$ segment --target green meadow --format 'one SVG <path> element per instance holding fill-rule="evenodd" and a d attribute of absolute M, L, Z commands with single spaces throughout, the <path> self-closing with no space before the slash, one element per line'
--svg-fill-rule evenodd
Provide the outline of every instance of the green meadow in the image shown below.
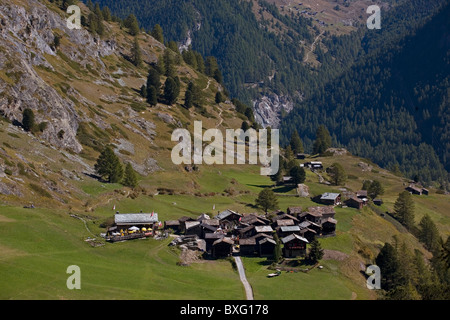
<path fill-rule="evenodd" d="M 264 213 L 255 204 L 255 199 L 262 188 L 273 187 L 277 195 L 280 210 L 292 206 L 308 207 L 317 205 L 308 197 L 297 197 L 295 188 L 280 186 L 274 187 L 269 177 L 259 176 L 259 166 L 202 166 L 198 172 L 176 174 L 182 178 L 169 184 L 175 173 L 164 171 L 142 179 L 140 184 L 148 190 L 131 197 L 131 191 L 118 185 L 109 185 L 90 179 L 77 182 L 84 193 L 81 207 L 47 208 L 41 205 L 33 210 L 5 204 L 0 207 L 0 299 L 153 299 L 172 300 L 193 299 L 244 300 L 245 294 L 239 276 L 229 260 L 201 260 L 184 267 L 177 264 L 180 260 L 179 250 L 169 246 L 170 238 L 165 240 L 145 239 L 113 244 L 104 242 L 98 235 L 106 230 L 100 225 L 113 218 L 115 212 L 157 212 L 161 221 L 177 219 L 183 216 L 198 217 L 202 212 L 212 216 L 228 208 L 243 213 Z M 376 213 L 366 206 L 362 211 L 338 206 L 335 210 L 338 223 L 335 237 L 319 239 L 323 248 L 338 254 L 342 258 L 330 257 L 320 262 L 323 268 L 316 268 L 307 273 L 299 272 L 292 273 L 284 272 L 277 278 L 269 278 L 271 260 L 243 257 L 247 277 L 253 289 L 255 299 L 302 299 L 375 299 L 377 294 L 366 288 L 360 265 L 372 263 L 383 243 L 392 241 L 393 236 L 426 253 L 418 240 L 393 221 Z M 437 222 L 443 235 L 450 229 L 447 196 L 433 193 L 428 197 L 415 197 L 416 221 L 427 212 Z M 385 186 L 385 202 L 380 211 L 391 211 L 397 195 L 402 189 L 402 179 L 384 172 L 380 179 Z M 374 173 L 360 173 L 355 165 L 357 158 L 347 156 L 339 160 L 346 165 L 346 170 L 358 178 L 348 180 L 345 187 L 351 190 L 358 190 L 364 180 L 381 176 Z M 308 171 L 306 181 L 312 196 L 326 192 L 339 191 L 338 187 L 320 184 L 316 175 Z M 79 265 L 81 272 L 81 290 L 69 290 L 65 284 L 70 275 L 65 272 L 70 265 Z M 95 236 L 104 246 L 94 247 L 84 240 Z M 86 226 L 81 220 L 70 217 L 71 212 L 86 220 Z M 159 189 L 172 186 L 170 193 Z M 324 163 L 337 160 L 324 158 Z"/>

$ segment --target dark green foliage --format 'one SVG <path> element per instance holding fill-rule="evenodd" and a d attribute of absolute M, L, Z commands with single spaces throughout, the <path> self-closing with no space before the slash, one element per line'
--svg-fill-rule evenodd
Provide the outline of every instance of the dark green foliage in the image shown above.
<path fill-rule="evenodd" d="M 316 133 L 316 139 L 313 146 L 313 153 L 316 154 L 323 154 L 327 149 L 331 147 L 331 138 L 330 134 L 328 130 L 324 125 L 320 125 L 317 130 Z"/>
<path fill-rule="evenodd" d="M 215 102 L 218 104 L 224 102 L 224 99 L 222 93 L 219 91 L 218 91 L 215 96 Z"/>
<path fill-rule="evenodd" d="M 367 189 L 369 197 L 370 197 L 373 199 L 374 199 L 379 195 L 383 195 L 384 193 L 384 189 L 380 182 L 376 180 L 375 180 L 371 182 Z"/>
<path fill-rule="evenodd" d="M 168 77 L 165 82 L 164 87 L 164 92 L 163 97 L 165 101 L 168 105 L 171 105 L 175 103 L 178 97 L 180 89 L 176 82 L 173 78 L 169 77 Z"/>
<path fill-rule="evenodd" d="M 347 180 L 347 175 L 344 169 L 340 163 L 333 163 L 331 167 L 327 170 L 332 179 L 332 181 L 336 186 L 339 185 L 343 185 Z"/>
<path fill-rule="evenodd" d="M 299 153 L 303 153 L 304 151 L 303 143 L 299 136 L 298 132 L 296 130 L 291 134 L 290 145 L 292 150 L 295 154 Z"/>
<path fill-rule="evenodd" d="M 23 111 L 22 127 L 23 125 L 24 130 L 28 132 L 32 131 L 35 125 L 35 117 L 34 113 L 31 109 L 27 108 Z"/>
<path fill-rule="evenodd" d="M 297 165 L 295 165 L 289 170 L 290 175 L 292 178 L 295 185 L 304 183 L 306 179 L 306 174 L 305 170 Z"/>
<path fill-rule="evenodd" d="M 132 188 L 135 188 L 138 184 L 138 180 L 137 175 L 135 171 L 130 163 L 129 162 L 126 166 L 123 181 L 122 179 L 122 184 L 125 186 Z"/>
<path fill-rule="evenodd" d="M 140 89 L 140 93 L 141 97 L 146 98 L 147 96 L 147 89 L 146 85 L 142 85 Z"/>
<path fill-rule="evenodd" d="M 163 30 L 159 24 L 156 24 L 153 28 L 151 32 L 152 37 L 154 38 L 161 43 L 164 43 L 164 39 Z"/>
<path fill-rule="evenodd" d="M 269 209 L 273 210 L 278 208 L 278 201 L 274 192 L 269 188 L 264 188 L 259 194 L 256 200 L 255 201 L 256 205 L 260 207 L 262 209 L 267 213 Z"/>
<path fill-rule="evenodd" d="M 96 171 L 101 177 L 106 179 L 110 183 L 117 183 L 121 181 L 123 176 L 123 168 L 118 157 L 115 154 L 111 147 L 107 146 L 102 152 L 99 157 L 94 167 Z"/>
<path fill-rule="evenodd" d="M 310 243 L 310 247 L 309 256 L 308 256 L 311 261 L 315 263 L 319 261 L 323 258 L 324 252 L 324 251 L 321 247 L 321 246 L 320 242 L 316 239 Z"/>
<path fill-rule="evenodd" d="M 395 248 L 389 243 L 385 243 L 385 244 L 377 256 L 375 261 L 377 266 L 383 271 L 381 274 L 381 288 L 387 291 L 393 289 L 399 278 L 399 262 L 397 252 Z"/>
<path fill-rule="evenodd" d="M 425 214 L 419 223 L 419 231 L 418 238 L 424 245 L 428 250 L 434 253 L 438 251 L 440 243 L 440 235 L 436 225 L 433 221 L 428 214 Z"/>
<path fill-rule="evenodd" d="M 161 86 L 160 74 L 155 68 L 151 67 L 147 78 L 147 88 L 153 87 L 159 90 Z"/>
<path fill-rule="evenodd" d="M 186 90 L 185 95 L 185 101 L 184 106 L 186 109 L 190 109 L 193 105 L 193 94 L 191 90 Z"/>
<path fill-rule="evenodd" d="M 133 64 L 138 67 L 142 64 L 143 60 L 142 59 L 142 55 L 139 43 L 137 36 L 136 36 L 134 40 L 134 43 L 131 51 L 132 57 L 131 56 Z"/>
<path fill-rule="evenodd" d="M 394 205 L 394 214 L 397 219 L 404 225 L 410 230 L 414 225 L 414 202 L 411 194 L 406 191 L 402 191 L 399 195 Z"/>
<path fill-rule="evenodd" d="M 124 26 L 129 29 L 129 33 L 133 36 L 134 36 L 138 35 L 140 30 L 139 25 L 139 24 L 135 15 L 134 14 L 130 14 L 124 21 Z"/>
<path fill-rule="evenodd" d="M 282 247 L 281 242 L 279 238 L 277 233 L 274 234 L 274 239 L 276 243 L 276 245 L 274 248 L 273 258 L 276 263 L 277 263 L 281 260 L 282 256 Z"/>
<path fill-rule="evenodd" d="M 146 93 L 147 102 L 152 106 L 153 106 L 157 105 L 158 101 L 158 94 L 157 89 L 153 86 L 151 86 L 147 88 L 147 95 Z"/>

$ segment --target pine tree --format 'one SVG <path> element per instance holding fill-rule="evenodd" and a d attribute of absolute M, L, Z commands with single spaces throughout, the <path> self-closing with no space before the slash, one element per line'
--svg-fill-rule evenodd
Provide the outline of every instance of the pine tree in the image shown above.
<path fill-rule="evenodd" d="M 440 239 L 440 235 L 436 225 L 428 214 L 425 214 L 419 223 L 419 233 L 418 238 L 424 245 L 427 249 L 433 253 L 437 252 L 439 247 Z"/>
<path fill-rule="evenodd" d="M 165 43 L 164 42 L 163 30 L 159 24 L 156 24 L 151 32 L 151 36 L 161 43 Z"/>
<path fill-rule="evenodd" d="M 376 265 L 383 271 L 381 274 L 381 288 L 388 291 L 394 288 L 399 278 L 399 263 L 396 249 L 389 243 L 386 243 L 380 251 L 376 258 Z"/>
<path fill-rule="evenodd" d="M 298 133 L 295 129 L 292 135 L 291 134 L 290 145 L 294 154 L 303 153 L 304 151 L 304 149 L 302 141 L 300 138 Z"/>
<path fill-rule="evenodd" d="M 161 86 L 160 74 L 155 68 L 151 67 L 147 78 L 147 88 L 149 88 L 153 86 L 155 88 L 159 91 L 159 90 Z"/>
<path fill-rule="evenodd" d="M 124 178 L 122 182 L 123 185 L 131 188 L 135 188 L 138 184 L 137 174 L 130 163 L 129 162 L 126 166 L 124 176 Z"/>
<path fill-rule="evenodd" d="M 371 182 L 367 190 L 368 191 L 368 195 L 373 199 L 374 199 L 379 195 L 383 195 L 384 193 L 384 189 L 380 182 L 377 180 L 375 180 Z"/>
<path fill-rule="evenodd" d="M 147 96 L 147 89 L 146 85 L 142 85 L 140 89 L 140 93 L 141 97 L 146 98 Z"/>
<path fill-rule="evenodd" d="M 108 6 L 104 6 L 102 11 L 103 19 L 108 22 L 112 20 L 111 12 Z"/>
<path fill-rule="evenodd" d="M 223 97 L 221 92 L 219 91 L 218 91 L 215 96 L 215 101 L 218 105 L 219 104 L 223 102 Z"/>
<path fill-rule="evenodd" d="M 193 105 L 193 94 L 191 90 L 187 89 L 185 93 L 185 101 L 184 106 L 186 109 L 190 109 Z"/>
<path fill-rule="evenodd" d="M 338 163 L 333 163 L 331 167 L 329 169 L 329 174 L 332 178 L 333 183 L 337 186 L 337 185 L 341 185 L 345 183 L 347 179 L 347 175 L 342 165 Z"/>
<path fill-rule="evenodd" d="M 165 82 L 164 87 L 164 98 L 167 104 L 170 105 L 174 104 L 178 98 L 179 90 L 177 90 L 178 87 L 174 79 L 170 77 L 168 77 Z"/>
<path fill-rule="evenodd" d="M 134 36 L 138 35 L 140 30 L 138 21 L 135 15 L 134 14 L 130 14 L 125 20 L 124 22 L 125 28 L 126 26 L 129 30 L 129 33 L 133 36 Z"/>
<path fill-rule="evenodd" d="M 394 205 L 394 213 L 396 218 L 404 225 L 410 230 L 414 225 L 414 204 L 411 193 L 404 191 L 399 194 L 399 196 Z"/>
<path fill-rule="evenodd" d="M 102 11 L 100 8 L 99 2 L 95 4 L 94 13 L 98 18 L 100 22 L 104 20 L 103 16 Z"/>
<path fill-rule="evenodd" d="M 275 247 L 274 248 L 273 258 L 275 262 L 276 263 L 277 263 L 281 260 L 282 256 L 282 253 L 281 242 L 276 232 L 274 235 L 274 239 L 276 243 Z"/>
<path fill-rule="evenodd" d="M 316 139 L 313 146 L 313 153 L 316 154 L 323 154 L 327 149 L 331 147 L 331 137 L 329 132 L 325 126 L 324 125 L 320 125 L 317 130 L 316 133 Z"/>
<path fill-rule="evenodd" d="M 312 241 L 310 245 L 311 245 L 309 253 L 309 259 L 313 262 L 315 263 L 319 261 L 323 258 L 324 252 L 324 251 L 321 247 L 321 246 L 320 242 L 316 239 L 313 241 Z"/>
<path fill-rule="evenodd" d="M 134 41 L 134 43 L 131 51 L 133 64 L 138 67 L 142 64 L 142 55 L 139 43 L 138 38 L 139 37 L 135 36 Z"/>
<path fill-rule="evenodd" d="M 278 205 L 278 201 L 274 192 L 269 188 L 264 188 L 259 194 L 255 202 L 257 206 L 261 207 L 266 213 L 270 209 L 272 210 L 277 209 Z"/>
<path fill-rule="evenodd" d="M 158 102 L 158 96 L 157 89 L 153 86 L 149 86 L 151 87 L 147 87 L 147 102 L 152 106 L 156 106 Z"/>
<path fill-rule="evenodd" d="M 35 125 L 35 117 L 34 113 L 30 108 L 26 108 L 23 112 L 22 127 L 23 125 L 24 130 L 28 132 L 32 131 Z"/>
<path fill-rule="evenodd" d="M 176 75 L 176 69 L 174 63 L 174 59 L 173 59 L 171 50 L 167 49 L 164 52 L 163 56 L 164 66 L 164 73 L 166 77 L 170 77 L 174 78 Z"/>
<path fill-rule="evenodd" d="M 96 172 L 103 178 L 107 179 L 108 183 L 116 183 L 120 182 L 123 176 L 123 168 L 118 157 L 111 148 L 112 147 L 107 146 L 102 152 L 96 162 L 95 167 Z"/>
<path fill-rule="evenodd" d="M 290 169 L 290 176 L 291 176 L 293 180 L 295 185 L 300 184 L 305 182 L 306 178 L 306 173 L 304 169 L 305 168 L 300 167 L 297 165 L 296 165 Z"/>

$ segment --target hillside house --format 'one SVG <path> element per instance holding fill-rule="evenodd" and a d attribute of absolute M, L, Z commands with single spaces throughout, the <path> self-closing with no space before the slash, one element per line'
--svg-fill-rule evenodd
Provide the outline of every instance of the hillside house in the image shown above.
<path fill-rule="evenodd" d="M 319 161 L 310 161 L 312 162 L 307 162 L 303 164 L 303 167 L 305 167 L 309 168 L 313 170 L 320 169 L 320 170 L 323 169 L 323 163 Z"/>
<path fill-rule="evenodd" d="M 199 237 L 202 235 L 201 221 L 186 221 L 185 224 L 185 235 L 195 235 Z"/>
<path fill-rule="evenodd" d="M 231 255 L 234 242 L 231 238 L 227 237 L 223 237 L 213 242 L 212 249 L 212 256 L 216 258 L 222 257 L 226 257 Z"/>
<path fill-rule="evenodd" d="M 288 207 L 287 210 L 287 214 L 291 215 L 292 216 L 296 217 L 300 214 L 302 213 L 302 207 L 298 207 L 300 206 L 296 207 Z"/>
<path fill-rule="evenodd" d="M 354 196 L 352 196 L 344 202 L 348 207 L 356 208 L 357 209 L 361 210 L 364 206 L 364 201 L 361 199 Z"/>
<path fill-rule="evenodd" d="M 177 220 L 168 220 L 164 222 L 164 229 L 172 229 L 175 233 L 179 233 L 180 229 L 180 222 Z"/>
<path fill-rule="evenodd" d="M 337 193 L 327 193 L 329 192 L 322 194 L 320 198 L 320 201 L 322 204 L 335 206 L 341 204 L 341 194 Z"/>
<path fill-rule="evenodd" d="M 381 199 L 374 199 L 373 201 L 375 205 L 380 206 L 383 204 L 383 200 Z"/>
<path fill-rule="evenodd" d="M 420 195 L 427 195 L 429 194 L 429 190 L 420 186 L 419 186 L 415 184 L 410 184 L 406 189 L 405 187 L 406 191 L 407 191 L 413 194 Z"/>
<path fill-rule="evenodd" d="M 308 240 L 296 234 L 292 234 L 288 236 L 281 239 L 281 241 L 284 245 L 283 250 L 283 255 L 288 258 L 298 257 L 301 256 L 305 256 L 306 254 L 306 246 L 308 242 Z"/>

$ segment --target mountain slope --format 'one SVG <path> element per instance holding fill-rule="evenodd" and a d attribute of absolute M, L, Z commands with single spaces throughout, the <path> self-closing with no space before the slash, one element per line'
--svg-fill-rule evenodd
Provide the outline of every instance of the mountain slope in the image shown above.
<path fill-rule="evenodd" d="M 446 184 L 448 180 L 446 169 L 448 170 L 448 126 L 445 120 L 448 116 L 449 105 L 447 88 L 449 80 L 450 62 L 448 57 L 450 45 L 448 39 L 450 31 L 447 17 L 449 13 L 449 2 L 426 23 L 420 17 L 424 15 L 429 17 L 430 12 L 437 12 L 441 4 L 434 1 L 434 8 L 427 2 L 417 1 L 413 7 L 403 6 L 392 12 L 391 22 L 386 18 L 386 27 L 378 34 L 368 35 L 364 40 L 364 49 L 368 52 L 350 70 L 317 92 L 314 97 L 293 111 L 283 124 L 283 137 L 288 137 L 295 127 L 305 139 L 307 145 L 311 145 L 315 128 L 320 123 L 324 123 L 334 136 L 335 142 L 346 146 L 353 152 L 359 155 L 369 157 L 383 166 L 393 168 L 398 164 L 402 172 L 411 177 L 417 174 L 424 182 L 439 181 Z M 411 17 L 411 21 L 401 25 L 396 22 L 400 15 Z"/>

